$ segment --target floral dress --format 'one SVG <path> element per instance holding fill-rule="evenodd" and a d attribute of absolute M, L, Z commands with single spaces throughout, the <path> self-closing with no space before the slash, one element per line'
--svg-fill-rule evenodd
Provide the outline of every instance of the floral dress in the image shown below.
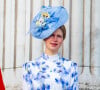
<path fill-rule="evenodd" d="M 67 59 L 66 59 L 62 57 L 58 54 L 51 56 L 46 55 L 48 54 L 43 53 L 41 56 L 34 61 L 30 61 L 25 63 L 23 66 L 23 90 L 78 90 L 79 86 L 78 88 L 78 67 L 76 63 Z"/>

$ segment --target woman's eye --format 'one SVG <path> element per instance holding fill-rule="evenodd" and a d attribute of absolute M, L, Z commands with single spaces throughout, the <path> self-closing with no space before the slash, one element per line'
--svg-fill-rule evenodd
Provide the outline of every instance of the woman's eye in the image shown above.
<path fill-rule="evenodd" d="M 62 38 L 62 36 L 61 35 L 57 35 L 57 37 Z"/>
<path fill-rule="evenodd" d="M 54 35 L 55 34 L 50 35 L 53 37 Z"/>

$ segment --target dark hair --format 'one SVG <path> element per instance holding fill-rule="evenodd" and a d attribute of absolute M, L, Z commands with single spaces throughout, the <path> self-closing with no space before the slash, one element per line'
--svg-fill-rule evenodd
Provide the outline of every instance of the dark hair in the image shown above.
<path fill-rule="evenodd" d="M 58 28 L 61 29 L 61 30 L 63 34 L 63 41 L 65 39 L 66 35 L 66 29 L 64 25 L 63 25 L 60 27 Z"/>

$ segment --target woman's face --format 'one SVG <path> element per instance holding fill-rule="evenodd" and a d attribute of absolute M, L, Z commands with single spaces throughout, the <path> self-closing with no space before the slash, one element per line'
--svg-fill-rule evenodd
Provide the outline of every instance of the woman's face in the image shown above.
<path fill-rule="evenodd" d="M 58 50 L 62 44 L 63 42 L 63 34 L 61 30 L 59 29 L 57 29 L 51 36 L 45 39 L 44 39 L 46 47 L 46 51 L 47 50 L 55 52 L 58 52 Z"/>

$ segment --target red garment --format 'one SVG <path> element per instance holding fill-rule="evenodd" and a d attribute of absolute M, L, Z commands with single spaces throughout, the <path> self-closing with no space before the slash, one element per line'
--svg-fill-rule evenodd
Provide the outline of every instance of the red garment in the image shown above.
<path fill-rule="evenodd" d="M 5 90 L 5 88 L 2 77 L 1 68 L 0 70 L 0 90 Z"/>

